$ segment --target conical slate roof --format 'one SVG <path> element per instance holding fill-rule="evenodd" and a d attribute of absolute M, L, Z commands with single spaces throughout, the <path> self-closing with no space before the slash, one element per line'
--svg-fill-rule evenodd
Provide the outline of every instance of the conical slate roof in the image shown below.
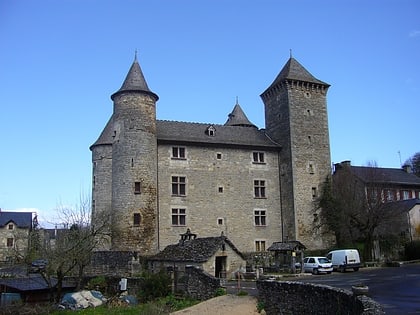
<path fill-rule="evenodd" d="M 238 102 L 237 102 L 234 107 L 234 108 L 230 114 L 228 115 L 228 119 L 224 125 L 227 126 L 235 126 L 252 127 L 257 128 L 255 125 L 250 122 L 240 106 Z"/>
<path fill-rule="evenodd" d="M 322 81 L 317 79 L 311 74 L 295 59 L 291 57 L 282 69 L 276 78 L 267 90 L 271 89 L 275 85 L 286 80 L 292 80 L 301 81 L 318 84 L 323 85 L 329 87 L 330 85 Z"/>
<path fill-rule="evenodd" d="M 149 89 L 136 57 L 120 89 L 115 93 L 111 97 L 112 100 L 118 93 L 130 91 L 131 92 L 137 91 L 138 92 L 144 92 L 152 96 L 158 101 L 158 96 Z"/>

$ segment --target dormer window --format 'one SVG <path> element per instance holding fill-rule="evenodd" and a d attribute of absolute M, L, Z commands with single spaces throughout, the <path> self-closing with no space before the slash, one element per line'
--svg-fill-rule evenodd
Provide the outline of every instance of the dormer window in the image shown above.
<path fill-rule="evenodd" d="M 209 136 L 213 137 L 215 136 L 215 132 L 216 130 L 212 124 L 211 126 L 209 126 L 206 130 L 206 134 Z"/>

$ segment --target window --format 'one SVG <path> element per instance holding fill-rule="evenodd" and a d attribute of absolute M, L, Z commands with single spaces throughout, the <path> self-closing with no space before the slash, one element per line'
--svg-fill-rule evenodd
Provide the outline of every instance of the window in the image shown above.
<path fill-rule="evenodd" d="M 222 159 L 222 154 L 221 153 L 217 153 L 216 156 L 217 159 L 220 160 Z"/>
<path fill-rule="evenodd" d="M 314 165 L 311 163 L 309 163 L 309 172 L 310 174 L 314 174 Z"/>
<path fill-rule="evenodd" d="M 254 210 L 254 220 L 255 226 L 266 226 L 266 211 L 264 210 Z"/>
<path fill-rule="evenodd" d="M 185 226 L 186 224 L 186 209 L 180 208 L 172 208 L 172 225 L 175 226 Z"/>
<path fill-rule="evenodd" d="M 403 192 L 402 190 L 403 200 L 406 200 L 410 198 L 409 195 L 409 191 L 408 190 L 404 190 Z"/>
<path fill-rule="evenodd" d="M 13 224 L 9 224 L 8 227 L 9 230 L 13 230 L 14 226 Z"/>
<path fill-rule="evenodd" d="M 257 240 L 256 242 L 255 240 L 255 249 L 257 252 L 261 252 L 266 250 L 266 242 L 261 240 Z"/>
<path fill-rule="evenodd" d="M 264 152 L 253 152 L 253 163 L 265 163 L 264 156 Z"/>
<path fill-rule="evenodd" d="M 14 239 L 12 238 L 7 238 L 7 247 L 13 247 L 14 245 Z"/>
<path fill-rule="evenodd" d="M 214 137 L 215 135 L 216 128 L 215 130 L 214 125 L 213 127 L 212 125 L 208 127 L 205 133 L 209 136 Z"/>
<path fill-rule="evenodd" d="M 266 197 L 265 192 L 265 181 L 263 180 L 254 180 L 254 194 L 255 198 L 264 198 Z"/>
<path fill-rule="evenodd" d="M 134 213 L 133 216 L 133 223 L 135 226 L 139 226 L 141 222 L 141 214 L 139 213 Z"/>
<path fill-rule="evenodd" d="M 96 176 L 93 176 L 92 182 L 92 186 L 93 190 L 95 189 L 96 181 Z"/>
<path fill-rule="evenodd" d="M 218 218 L 217 221 L 218 226 L 219 225 L 223 225 L 223 220 L 224 222 L 223 218 Z"/>
<path fill-rule="evenodd" d="M 186 158 L 185 154 L 186 152 L 185 147 L 172 147 L 172 158 L 175 159 L 184 159 Z"/>
<path fill-rule="evenodd" d="M 223 188 L 221 185 L 219 188 L 218 186 L 218 191 L 219 193 L 223 193 Z"/>
<path fill-rule="evenodd" d="M 393 201 L 394 199 L 394 195 L 392 190 L 387 190 L 386 193 L 386 200 L 389 201 Z"/>
<path fill-rule="evenodd" d="M 172 195 L 177 196 L 185 196 L 186 194 L 186 177 L 178 176 L 172 176 Z"/>
<path fill-rule="evenodd" d="M 137 194 L 141 194 L 141 182 L 138 182 L 138 181 L 134 183 L 134 193 Z"/>
<path fill-rule="evenodd" d="M 317 197 L 317 188 L 316 187 L 312 187 L 312 198 L 314 201 Z"/>

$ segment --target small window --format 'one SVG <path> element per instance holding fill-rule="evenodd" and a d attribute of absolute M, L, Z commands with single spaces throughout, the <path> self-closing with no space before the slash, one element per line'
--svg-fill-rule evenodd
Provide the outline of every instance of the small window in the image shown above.
<path fill-rule="evenodd" d="M 223 225 L 224 223 L 224 222 L 223 218 L 218 218 L 217 221 L 218 226 L 219 225 Z"/>
<path fill-rule="evenodd" d="M 14 246 L 14 239 L 12 238 L 7 238 L 7 247 L 11 248 L 12 247 Z"/>
<path fill-rule="evenodd" d="M 266 226 L 266 211 L 264 210 L 254 210 L 254 220 L 255 226 Z"/>
<path fill-rule="evenodd" d="M 262 252 L 266 250 L 266 242 L 261 240 L 257 240 L 259 241 L 255 241 L 255 248 L 256 252 Z"/>
<path fill-rule="evenodd" d="M 172 225 L 175 226 L 185 226 L 186 224 L 186 209 L 180 208 L 172 208 Z"/>
<path fill-rule="evenodd" d="M 175 159 L 185 159 L 186 157 L 185 153 L 186 153 L 185 147 L 172 147 L 172 158 Z"/>
<path fill-rule="evenodd" d="M 402 194 L 403 196 L 403 200 L 406 200 L 410 198 L 410 196 L 408 195 L 410 195 L 408 190 L 404 190 L 402 193 L 404 194 Z"/>
<path fill-rule="evenodd" d="M 254 180 L 254 197 L 257 198 L 264 198 L 266 197 L 265 190 L 265 181 L 263 180 Z"/>
<path fill-rule="evenodd" d="M 314 174 L 314 165 L 311 163 L 309 163 L 309 172 L 310 174 Z"/>
<path fill-rule="evenodd" d="M 8 227 L 9 230 L 13 230 L 14 226 L 13 224 L 9 224 Z"/>
<path fill-rule="evenodd" d="M 222 159 L 222 154 L 221 153 L 217 153 L 216 156 L 217 159 L 220 160 Z"/>
<path fill-rule="evenodd" d="M 214 126 L 210 125 L 212 126 L 210 126 L 207 128 L 205 133 L 209 136 L 214 137 L 215 135 L 216 128 L 215 130 Z"/>
<path fill-rule="evenodd" d="M 141 223 L 141 214 L 139 213 L 134 213 L 133 216 L 133 222 L 134 226 L 139 226 Z"/>
<path fill-rule="evenodd" d="M 186 194 L 186 177 L 180 176 L 172 176 L 172 195 L 175 196 L 185 196 Z"/>
<path fill-rule="evenodd" d="M 218 186 L 218 191 L 219 193 L 223 193 L 223 188 L 221 185 L 219 188 Z"/>
<path fill-rule="evenodd" d="M 314 201 L 317 197 L 317 188 L 316 187 L 312 187 L 312 198 Z"/>
<path fill-rule="evenodd" d="M 93 176 L 92 183 L 92 188 L 94 191 L 96 184 L 96 176 Z"/>
<path fill-rule="evenodd" d="M 138 181 L 134 183 L 134 193 L 137 194 L 141 194 L 141 182 Z"/>
<path fill-rule="evenodd" d="M 265 162 L 264 152 L 253 152 L 253 163 L 257 163 L 264 164 Z"/>

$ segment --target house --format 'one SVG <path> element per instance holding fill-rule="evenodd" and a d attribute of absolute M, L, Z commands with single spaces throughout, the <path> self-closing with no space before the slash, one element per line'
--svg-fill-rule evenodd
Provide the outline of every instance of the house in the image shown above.
<path fill-rule="evenodd" d="M 401 168 L 383 168 L 368 166 L 353 166 L 350 161 L 344 161 L 334 165 L 333 180 L 340 180 L 340 178 L 350 176 L 356 180 L 359 186 L 364 190 L 367 197 L 374 197 L 384 202 L 412 199 L 420 199 L 420 178 L 412 173 L 409 166 L 404 166 Z"/>
<path fill-rule="evenodd" d="M 419 239 L 420 227 L 420 207 L 419 203 L 420 195 L 420 178 L 412 173 L 409 166 L 404 166 L 401 168 L 384 168 L 368 166 L 353 166 L 350 161 L 345 161 L 334 165 L 334 172 L 332 178 L 335 187 L 350 187 L 347 192 L 364 198 L 355 198 L 361 203 L 352 207 L 362 207 L 367 206 L 369 213 L 370 226 L 375 228 L 374 257 L 384 256 L 386 245 L 383 241 L 390 237 L 395 239 L 395 237 L 401 238 L 406 241 Z M 385 246 L 380 246 L 381 239 Z M 394 251 L 389 249 L 390 252 Z"/>
<path fill-rule="evenodd" d="M 326 177 L 331 174 L 330 150 L 327 108 L 327 93 L 330 85 L 316 78 L 291 56 L 261 95 L 262 103 L 249 106 L 261 106 L 261 114 L 265 116 L 265 126 L 258 127 L 250 120 L 237 99 L 232 110 L 226 110 L 227 118 L 224 124 L 161 120 L 156 117 L 159 96 L 149 88 L 136 56 L 121 87 L 112 96 L 113 112 L 96 141 L 90 147 L 92 154 L 92 221 L 94 226 L 109 222 L 110 239 L 100 250 L 137 252 L 142 256 L 151 256 L 177 241 L 179 234 L 192 226 L 200 236 L 225 235 L 242 253 L 265 252 L 269 244 L 278 241 L 299 240 L 312 250 L 331 247 L 334 237 L 315 222 L 319 211 L 317 200 Z M 183 106 L 200 106 L 200 102 L 188 98 L 188 84 L 185 86 L 186 104 L 170 104 L 174 110 Z M 218 91 L 209 88 L 209 98 Z"/>
<path fill-rule="evenodd" d="M 150 267 L 155 271 L 164 270 L 174 270 L 185 271 L 185 266 L 190 265 L 198 267 L 209 274 L 218 278 L 223 278 L 230 277 L 231 274 L 239 270 L 245 270 L 246 264 L 246 260 L 242 254 L 228 238 L 222 235 L 217 237 L 209 237 L 199 238 L 194 235 L 188 231 L 182 234 L 178 244 L 169 245 L 162 251 L 148 259 Z"/>
<path fill-rule="evenodd" d="M 6 262 L 11 263 L 22 258 L 24 255 L 27 248 L 28 248 L 29 234 L 32 229 L 33 219 L 33 214 L 30 212 L 23 212 L 1 211 L 0 209 L 0 262 Z"/>

